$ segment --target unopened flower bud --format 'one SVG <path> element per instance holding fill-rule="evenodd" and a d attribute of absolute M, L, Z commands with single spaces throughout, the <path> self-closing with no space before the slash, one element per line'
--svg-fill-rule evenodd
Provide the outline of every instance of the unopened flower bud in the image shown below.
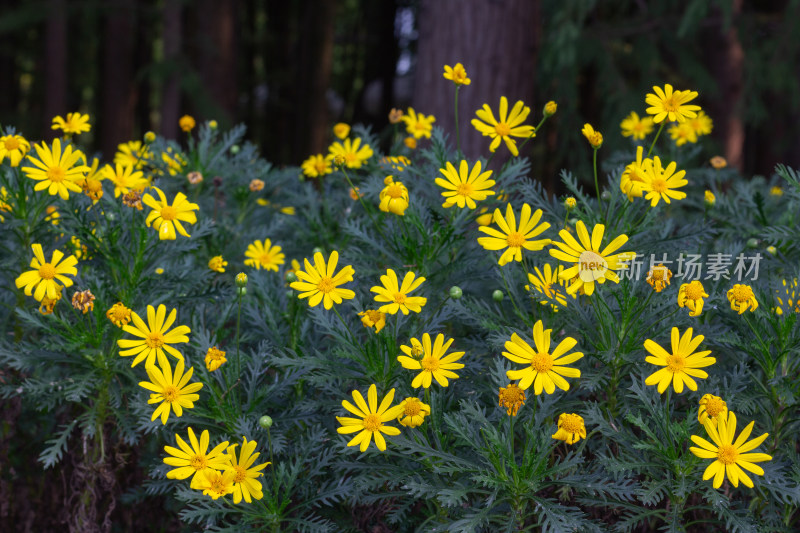
<path fill-rule="evenodd" d="M 246 296 L 247 292 L 247 291 L 246 287 L 237 287 L 237 295 L 240 296 Z"/>
<path fill-rule="evenodd" d="M 210 120 L 208 123 L 208 127 L 213 130 L 217 129 L 218 128 L 218 124 L 216 120 Z"/>
<path fill-rule="evenodd" d="M 759 245 L 759 240 L 755 238 L 752 238 L 748 239 L 746 244 L 748 248 L 752 248 L 750 249 L 757 248 Z"/>
<path fill-rule="evenodd" d="M 557 110 L 557 106 L 556 102 L 552 101 L 550 101 L 545 104 L 544 108 L 543 113 L 545 117 L 549 117 L 555 114 Z"/>
<path fill-rule="evenodd" d="M 570 210 L 575 209 L 576 205 L 577 207 L 577 202 L 575 198 L 570 196 L 565 199 L 564 203 L 565 209 Z"/>
<path fill-rule="evenodd" d="M 492 297 L 494 301 L 499 303 L 500 302 L 504 299 L 504 294 L 500 289 L 496 290 L 492 293 Z"/>
<path fill-rule="evenodd" d="M 240 152 L 240 148 L 239 145 L 233 145 L 232 147 L 231 145 L 230 152 L 235 155 L 239 153 Z"/>
<path fill-rule="evenodd" d="M 766 248 L 766 251 L 772 255 L 776 255 L 777 253 L 777 249 L 775 246 L 771 245 Z"/>
<path fill-rule="evenodd" d="M 149 144 L 153 143 L 156 139 L 156 135 L 155 133 L 151 131 L 147 131 L 144 135 L 144 143 Z"/>
<path fill-rule="evenodd" d="M 267 415 L 265 415 L 259 418 L 259 424 L 263 429 L 267 429 L 269 428 L 273 425 L 273 421 L 271 417 Z"/>
<path fill-rule="evenodd" d="M 463 294 L 463 292 L 461 288 L 457 286 L 452 286 L 449 290 L 449 294 L 451 298 L 457 300 L 461 298 Z"/>
<path fill-rule="evenodd" d="M 243 288 L 247 286 L 248 280 L 247 276 L 245 273 L 241 272 L 236 275 L 235 280 L 237 287 Z"/>
<path fill-rule="evenodd" d="M 611 199 L 611 194 L 609 191 L 605 190 L 601 193 L 601 199 L 607 201 Z"/>
<path fill-rule="evenodd" d="M 323 253 L 323 249 L 320 247 L 315 247 L 314 249 L 313 247 L 312 253 L 315 254 L 319 253 Z"/>

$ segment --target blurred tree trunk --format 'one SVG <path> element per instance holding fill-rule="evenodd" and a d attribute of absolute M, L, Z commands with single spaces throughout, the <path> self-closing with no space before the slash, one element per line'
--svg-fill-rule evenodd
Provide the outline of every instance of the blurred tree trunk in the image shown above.
<path fill-rule="evenodd" d="M 462 149 L 467 157 L 489 156 L 489 139 L 481 136 L 470 123 L 482 105 L 487 102 L 497 118 L 500 96 L 506 96 L 509 101 L 509 110 L 518 99 L 530 107 L 534 100 L 534 87 L 538 36 L 539 0 L 422 0 L 418 15 L 419 38 L 413 103 L 416 111 L 436 116 L 436 124 L 450 134 L 450 141 L 455 145 L 454 112 L 454 85 L 442 77 L 445 65 L 463 64 L 472 83 L 459 91 L 459 121 Z M 502 143 L 494 160 L 501 160 L 509 153 Z M 535 125 L 540 114 L 537 110 L 533 110 L 526 124 Z"/>
<path fill-rule="evenodd" d="M 742 115 L 744 80 L 744 51 L 738 35 L 737 20 L 742 14 L 742 0 L 734 0 L 732 6 L 732 24 L 726 29 L 720 21 L 719 32 L 708 32 L 712 43 L 708 48 L 710 69 L 718 81 L 720 93 L 710 104 L 710 115 L 715 120 L 714 129 L 723 146 L 723 154 L 729 165 L 743 171 L 745 131 Z M 724 20 L 718 10 L 718 20 Z"/>
<path fill-rule="evenodd" d="M 301 89 L 299 108 L 306 108 L 306 129 L 300 131 L 300 144 L 306 148 L 305 152 L 295 154 L 293 164 L 297 164 L 311 154 L 325 152 L 330 138 L 330 120 L 326 96 L 326 92 L 330 84 L 333 63 L 334 31 L 336 0 L 318 0 L 313 7 L 304 11 L 300 27 L 306 29 L 301 39 L 300 58 L 305 58 L 313 68 L 298 68 L 298 85 Z M 306 106 L 301 105 L 303 101 L 307 102 Z"/>
<path fill-rule="evenodd" d="M 99 119 L 99 146 L 106 158 L 112 157 L 119 143 L 130 140 L 133 134 L 134 117 L 138 92 L 134 78 L 133 59 L 135 55 L 136 33 L 135 29 L 136 13 L 136 4 L 131 0 L 106 0 L 104 16 L 105 21 L 103 73 L 100 89 L 102 95 L 101 112 Z"/>
<path fill-rule="evenodd" d="M 57 115 L 63 116 L 68 112 L 76 111 L 72 109 L 67 109 L 67 55 L 68 51 L 67 28 L 67 17 L 66 0 L 49 0 L 47 4 L 48 15 L 46 21 L 43 63 L 45 82 L 43 129 L 46 133 L 45 138 L 51 139 L 57 135 L 51 128 L 52 118 Z"/>
<path fill-rule="evenodd" d="M 180 85 L 180 64 L 182 33 L 182 2 L 175 0 L 165 0 L 162 11 L 163 23 L 162 35 L 164 50 L 164 63 L 169 73 L 164 82 L 161 103 L 159 133 L 167 138 L 175 138 L 177 134 L 181 100 Z"/>
<path fill-rule="evenodd" d="M 238 99 L 237 76 L 238 45 L 237 32 L 238 23 L 237 10 L 237 3 L 232 0 L 200 0 L 196 9 L 198 31 L 196 37 L 198 47 L 197 66 L 205 91 L 211 99 L 212 107 L 217 107 L 223 115 L 219 117 L 197 117 L 206 119 L 217 118 L 230 123 L 236 115 Z"/>

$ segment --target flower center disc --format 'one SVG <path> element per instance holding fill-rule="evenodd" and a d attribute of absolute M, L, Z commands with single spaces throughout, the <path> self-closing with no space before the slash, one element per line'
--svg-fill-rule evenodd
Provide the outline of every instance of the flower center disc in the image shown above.
<path fill-rule="evenodd" d="M 721 445 L 718 450 L 718 460 L 727 465 L 736 463 L 739 454 L 734 446 L 730 445 Z"/>
<path fill-rule="evenodd" d="M 4 142 L 5 148 L 8 150 L 15 150 L 19 148 L 20 144 L 18 140 L 12 137 L 7 139 Z"/>
<path fill-rule="evenodd" d="M 403 304 L 405 303 L 407 298 L 406 295 L 400 292 L 397 292 L 393 294 L 394 302 L 399 304 Z"/>
<path fill-rule="evenodd" d="M 164 398 L 167 402 L 171 403 L 177 400 L 180 396 L 180 391 L 176 387 L 172 385 L 168 385 L 164 390 L 162 394 Z"/>
<path fill-rule="evenodd" d="M 718 416 L 725 408 L 726 406 L 724 402 L 720 399 L 714 398 L 709 400 L 706 404 L 706 411 L 709 416 L 714 417 Z"/>
<path fill-rule="evenodd" d="M 190 460 L 190 466 L 196 470 L 200 471 L 206 468 L 207 464 L 206 457 L 203 455 L 194 455 Z"/>
<path fill-rule="evenodd" d="M 667 358 L 667 367 L 671 372 L 675 373 L 683 371 L 685 365 L 685 361 L 683 355 L 672 355 Z"/>
<path fill-rule="evenodd" d="M 379 430 L 382 424 L 380 417 L 376 414 L 368 414 L 363 420 L 363 425 L 366 430 L 374 432 Z"/>
<path fill-rule="evenodd" d="M 670 112 L 675 112 L 677 111 L 679 106 L 678 105 L 675 101 L 673 96 L 663 101 L 663 107 L 665 111 Z"/>
<path fill-rule="evenodd" d="M 401 198 L 403 195 L 403 190 L 399 185 L 393 184 L 386 188 L 386 194 L 392 198 Z"/>
<path fill-rule="evenodd" d="M 47 170 L 46 175 L 49 180 L 53 182 L 58 183 L 62 182 L 65 178 L 65 171 L 60 167 L 52 167 Z"/>
<path fill-rule="evenodd" d="M 152 349 L 157 349 L 162 347 L 164 343 L 163 335 L 159 332 L 152 332 L 148 334 L 145 342 L 148 347 Z"/>
<path fill-rule="evenodd" d="M 357 156 L 355 153 L 349 152 L 344 155 L 345 161 L 348 163 L 353 163 L 357 161 Z"/>
<path fill-rule="evenodd" d="M 732 292 L 733 299 L 740 303 L 748 301 L 750 299 L 750 295 L 749 291 L 745 288 L 741 287 L 735 287 Z"/>
<path fill-rule="evenodd" d="M 161 210 L 161 217 L 165 220 L 174 220 L 177 215 L 177 209 L 171 206 L 164 206 Z"/>
<path fill-rule="evenodd" d="M 502 122 L 495 125 L 495 129 L 498 135 L 502 137 L 507 136 L 509 136 L 511 132 L 511 129 L 509 125 L 505 123 Z"/>
<path fill-rule="evenodd" d="M 430 356 L 427 356 L 422 359 L 421 364 L 422 369 L 433 372 L 439 370 L 440 362 L 438 358 L 434 358 Z"/>
<path fill-rule="evenodd" d="M 553 365 L 553 361 L 551 355 L 545 352 L 535 354 L 531 360 L 531 367 L 535 370 L 540 373 L 546 373 L 551 369 Z"/>
<path fill-rule="evenodd" d="M 421 406 L 419 401 L 410 401 L 406 403 L 404 410 L 404 414 L 407 416 L 415 416 L 419 414 L 421 410 Z"/>
<path fill-rule="evenodd" d="M 587 282 L 591 282 L 605 277 L 605 273 L 608 267 L 606 260 L 600 255 L 592 251 L 586 250 L 579 255 L 579 276 L 582 281 Z"/>
<path fill-rule="evenodd" d="M 234 466 L 235 475 L 232 482 L 237 483 L 242 483 L 246 478 L 246 471 L 243 467 L 239 466 Z"/>
<path fill-rule="evenodd" d="M 703 290 L 702 285 L 698 283 L 692 282 L 686 287 L 685 294 L 688 299 L 693 300 L 702 299 Z"/>
<path fill-rule="evenodd" d="M 318 284 L 318 289 L 322 292 L 327 294 L 334 290 L 335 286 L 332 279 L 328 277 L 323 277 Z"/>
<path fill-rule="evenodd" d="M 54 278 L 56 273 L 55 268 L 49 263 L 45 263 L 40 266 L 38 272 L 39 276 L 43 279 L 50 280 Z"/>
<path fill-rule="evenodd" d="M 657 178 L 651 181 L 651 187 L 655 192 L 662 193 L 668 190 L 667 184 L 665 180 L 661 178 Z"/>
<path fill-rule="evenodd" d="M 473 188 L 471 184 L 467 183 L 462 183 L 458 185 L 457 189 L 457 193 L 458 195 L 467 197 L 471 195 L 473 192 Z"/>
<path fill-rule="evenodd" d="M 509 247 L 521 247 L 526 241 L 524 237 L 521 233 L 515 231 L 508 234 L 506 239 Z"/>
<path fill-rule="evenodd" d="M 578 417 L 573 415 L 569 415 L 562 418 L 561 429 L 562 429 L 569 433 L 578 433 L 581 428 L 581 419 Z"/>

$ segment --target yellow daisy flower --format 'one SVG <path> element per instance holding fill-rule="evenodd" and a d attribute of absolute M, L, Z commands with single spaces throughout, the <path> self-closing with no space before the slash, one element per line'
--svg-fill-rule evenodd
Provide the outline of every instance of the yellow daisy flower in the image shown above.
<path fill-rule="evenodd" d="M 441 387 L 448 387 L 448 378 L 456 380 L 459 376 L 451 371 L 463 368 L 463 364 L 455 362 L 462 358 L 465 352 L 455 352 L 445 355 L 454 340 L 453 338 L 444 343 L 444 334 L 438 334 L 432 346 L 429 333 L 424 333 L 421 342 L 415 338 L 410 339 L 412 346 L 401 345 L 400 349 L 406 355 L 397 357 L 403 368 L 422 371 L 413 379 L 411 386 L 415 388 L 423 387 L 429 388 L 434 378 Z"/>
<path fill-rule="evenodd" d="M 145 162 L 150 156 L 147 146 L 143 145 L 142 141 L 130 141 L 128 142 L 119 144 L 113 160 L 114 164 L 124 167 L 128 166 L 138 170 L 144 167 Z"/>
<path fill-rule="evenodd" d="M 380 311 L 369 309 L 357 314 L 361 317 L 361 321 L 364 326 L 368 328 L 374 328 L 376 333 L 380 332 L 386 325 L 386 314 Z"/>
<path fill-rule="evenodd" d="M 181 153 L 177 153 L 169 146 L 166 151 L 162 153 L 161 157 L 163 162 L 166 163 L 166 167 L 169 174 L 173 176 L 183 171 L 183 168 L 188 164 L 185 158 Z"/>
<path fill-rule="evenodd" d="M 254 499 L 259 500 L 263 499 L 262 484 L 256 479 L 263 475 L 262 470 L 272 463 L 268 462 L 257 465 L 253 465 L 260 453 L 254 452 L 257 444 L 254 440 L 249 441 L 243 436 L 244 440 L 238 458 L 235 450 L 236 444 L 230 446 L 227 451 L 231 464 L 225 467 L 225 472 L 233 472 L 233 504 L 239 504 L 243 498 L 249 504 Z"/>
<path fill-rule="evenodd" d="M 326 158 L 323 154 L 317 154 L 311 156 L 304 161 L 301 165 L 304 175 L 313 178 L 320 177 L 332 173 L 331 160 Z"/>
<path fill-rule="evenodd" d="M 700 424 L 704 424 L 709 419 L 716 428 L 718 420 L 719 416 L 727 417 L 728 410 L 726 402 L 720 397 L 705 393 L 699 402 L 698 421 Z"/>
<path fill-rule="evenodd" d="M 415 397 L 408 397 L 398 405 L 403 408 L 397 419 L 402 426 L 414 428 L 420 426 L 424 421 L 425 416 L 429 416 L 431 412 L 431 409 L 429 405 L 424 403 Z"/>
<path fill-rule="evenodd" d="M 247 258 L 243 263 L 248 266 L 255 267 L 258 271 L 262 268 L 269 271 L 273 271 L 278 272 L 279 266 L 285 264 L 285 255 L 282 251 L 281 247 L 277 245 L 273 246 L 270 239 L 264 239 L 264 241 L 257 240 L 248 245 L 245 255 Z"/>
<path fill-rule="evenodd" d="M 504 218 L 499 208 L 494 210 L 493 221 L 501 230 L 490 227 L 479 226 L 479 231 L 489 236 L 477 238 L 478 243 L 487 250 L 496 251 L 505 249 L 498 260 L 498 265 L 503 266 L 512 260 L 522 262 L 522 249 L 533 251 L 539 251 L 552 242 L 548 239 L 532 240 L 550 227 L 550 223 L 544 222 L 539 224 L 542 214 L 542 210 L 538 209 L 531 215 L 531 207 L 528 203 L 523 204 L 520 215 L 519 225 L 517 225 L 515 215 L 510 202 L 506 207 L 506 214 Z"/>
<path fill-rule="evenodd" d="M 753 313 L 758 307 L 758 303 L 750 286 L 743 284 L 735 284 L 727 293 L 727 297 L 733 310 L 738 312 L 740 315 L 749 309 Z"/>
<path fill-rule="evenodd" d="M 326 264 L 322 253 L 318 252 L 314 255 L 314 266 L 306 258 L 304 261 L 305 271 L 301 270 L 294 272 L 299 280 L 290 284 L 290 288 L 301 291 L 297 298 L 309 298 L 309 307 L 316 307 L 321 301 L 326 309 L 331 309 L 334 303 L 339 304 L 345 299 L 352 299 L 356 296 L 352 290 L 340 288 L 342 284 L 353 281 L 354 270 L 351 265 L 347 265 L 337 273 L 335 272 L 339 257 L 338 252 L 333 250 Z"/>
<path fill-rule="evenodd" d="M 344 165 L 350 168 L 357 169 L 361 167 L 368 159 L 372 157 L 374 153 L 371 147 L 367 144 L 361 146 L 362 140 L 360 137 L 352 140 L 348 138 L 343 141 L 343 143 L 335 142 L 329 148 L 329 153 L 326 159 L 333 160 L 336 156 L 340 156 L 344 158 Z"/>
<path fill-rule="evenodd" d="M 499 406 L 507 409 L 507 414 L 510 416 L 516 416 L 520 408 L 525 403 L 526 397 L 525 391 L 517 385 L 511 382 L 507 387 L 499 387 Z"/>
<path fill-rule="evenodd" d="M 696 317 L 700 315 L 703 309 L 704 303 L 703 298 L 707 298 L 709 294 L 705 292 L 703 285 L 699 280 L 694 280 L 687 284 L 682 284 L 679 290 L 677 302 L 680 308 L 687 307 L 690 311 L 689 316 Z"/>
<path fill-rule="evenodd" d="M 190 132 L 196 125 L 195 118 L 189 115 L 185 115 L 179 118 L 179 126 L 181 130 L 185 132 Z"/>
<path fill-rule="evenodd" d="M 147 325 L 136 312 L 131 312 L 133 325 L 124 325 L 122 330 L 133 335 L 138 339 L 121 339 L 116 342 L 121 349 L 120 356 L 124 357 L 135 356 L 131 366 L 132 368 L 144 359 L 146 367 L 154 365 L 157 355 L 163 355 L 165 351 L 181 361 L 184 356 L 171 344 L 186 343 L 190 340 L 186 335 L 192 331 L 188 326 L 180 325 L 168 332 L 177 317 L 177 310 L 173 308 L 167 318 L 165 304 L 160 304 L 157 310 L 151 305 L 147 305 Z"/>
<path fill-rule="evenodd" d="M 398 284 L 398 279 L 395 271 L 391 269 L 387 269 L 387 273 L 379 278 L 383 286 L 375 286 L 371 287 L 370 291 L 376 293 L 375 301 L 381 303 L 388 302 L 379 308 L 379 311 L 391 314 L 395 314 L 400 310 L 404 315 L 408 315 L 409 311 L 413 311 L 417 313 L 421 312 L 421 308 L 427 303 L 427 298 L 416 296 L 408 296 L 408 294 L 418 288 L 427 278 L 418 276 L 415 280 L 415 274 L 409 271 L 404 276 L 402 284 Z"/>
<path fill-rule="evenodd" d="M 580 415 L 574 414 L 563 413 L 559 415 L 557 432 L 551 438 L 561 440 L 571 445 L 583 438 L 585 439 L 587 435 L 583 418 Z"/>
<path fill-rule="evenodd" d="M 121 328 L 126 325 L 131 321 L 131 315 L 132 311 L 121 302 L 117 302 L 105 313 L 109 321 Z"/>
<path fill-rule="evenodd" d="M 337 123 L 333 128 L 333 132 L 336 137 L 342 140 L 346 139 L 350 132 L 351 128 L 349 124 L 343 123 Z"/>
<path fill-rule="evenodd" d="M 149 184 L 142 171 L 136 170 L 134 166 L 126 166 L 116 163 L 113 167 L 110 165 L 105 165 L 100 172 L 100 175 L 113 183 L 115 188 L 114 193 L 115 198 L 133 191 L 142 192 Z"/>
<path fill-rule="evenodd" d="M 595 149 L 599 149 L 603 142 L 603 137 L 600 132 L 595 130 L 589 123 L 585 123 L 581 131 L 581 132 L 587 140 L 591 146 Z"/>
<path fill-rule="evenodd" d="M 461 63 L 457 63 L 453 68 L 448 65 L 444 65 L 444 70 L 443 77 L 451 81 L 457 86 L 464 85 L 468 85 L 472 82 L 467 76 L 466 70 Z"/>
<path fill-rule="evenodd" d="M 213 372 L 219 368 L 227 362 L 226 356 L 226 352 L 218 349 L 215 345 L 214 347 L 210 347 L 207 351 L 204 361 L 209 372 Z"/>
<path fill-rule="evenodd" d="M 542 271 L 538 267 L 534 267 L 534 272 L 527 275 L 530 285 L 525 285 L 525 290 L 530 291 L 532 286 L 539 294 L 543 295 L 545 299 L 538 302 L 542 305 L 551 304 L 554 311 L 558 311 L 558 306 L 566 307 L 567 303 L 566 294 L 566 280 L 559 278 L 564 269 L 563 265 L 558 265 L 554 270 L 550 264 L 545 264 Z M 577 297 L 574 293 L 572 295 L 573 299 Z"/>
<path fill-rule="evenodd" d="M 768 436 L 767 432 L 747 443 L 755 422 L 750 422 L 734 441 L 736 426 L 736 415 L 730 411 L 726 417 L 720 415 L 716 429 L 709 419 L 704 424 L 706 431 L 713 443 L 692 434 L 691 439 L 698 447 L 688 448 L 695 456 L 705 459 L 715 459 L 704 471 L 703 480 L 713 479 L 713 488 L 718 489 L 726 476 L 736 488 L 740 481 L 748 487 L 753 488 L 753 482 L 744 470 L 748 471 L 757 475 L 764 475 L 763 469 L 754 463 L 773 460 L 770 455 L 762 453 L 747 453 L 759 446 Z"/>
<path fill-rule="evenodd" d="M 693 144 L 697 142 L 697 135 L 695 131 L 688 122 L 673 124 L 667 131 L 670 136 L 675 142 L 676 146 L 680 147 L 684 145 L 688 142 Z"/>
<path fill-rule="evenodd" d="M 660 263 L 647 273 L 646 281 L 655 291 L 660 293 L 665 287 L 669 285 L 673 274 L 671 270 Z"/>
<path fill-rule="evenodd" d="M 713 156 L 709 161 L 712 167 L 718 170 L 726 167 L 727 166 L 727 162 L 725 158 L 720 156 Z"/>
<path fill-rule="evenodd" d="M 65 287 L 71 287 L 74 281 L 66 276 L 77 276 L 77 258 L 73 255 L 69 255 L 62 261 L 65 253 L 54 249 L 50 263 L 46 261 L 41 244 L 36 243 L 31 245 L 34 255 L 29 266 L 34 269 L 23 273 L 15 279 L 15 284 L 18 289 L 24 287 L 24 293 L 28 296 L 32 295 L 39 302 L 46 297 L 51 300 L 56 300 L 60 298 L 58 281 Z"/>
<path fill-rule="evenodd" d="M 654 365 L 663 367 L 647 377 L 645 381 L 646 385 L 658 385 L 658 392 L 663 393 L 672 383 L 676 393 L 683 393 L 684 383 L 692 391 L 697 391 L 697 385 L 693 378 L 706 379 L 709 374 L 699 369 L 713 365 L 717 360 L 713 357 L 708 357 L 710 350 L 694 353 L 704 339 L 703 335 L 692 338 L 693 328 L 688 328 L 685 333 L 681 336 L 677 327 L 673 327 L 671 333 L 672 353 L 668 352 L 650 338 L 644 342 L 644 347 L 651 355 L 647 356 L 645 360 Z"/>
<path fill-rule="evenodd" d="M 8 157 L 11 167 L 17 167 L 22 159 L 30 149 L 30 144 L 25 138 L 19 135 L 6 135 L 0 137 L 0 163 L 4 158 Z"/>
<path fill-rule="evenodd" d="M 193 488 L 203 491 L 203 494 L 211 497 L 215 500 L 225 496 L 234 492 L 234 486 L 233 481 L 235 474 L 231 471 L 225 471 L 221 473 L 214 470 L 210 470 L 202 473 L 199 479 L 198 486 Z"/>
<path fill-rule="evenodd" d="M 336 429 L 339 434 L 347 434 L 359 432 L 353 439 L 348 442 L 347 446 L 354 446 L 359 445 L 361 453 L 366 451 L 373 437 L 376 445 L 380 451 L 385 451 L 386 443 L 383 434 L 395 436 L 400 434 L 399 428 L 384 424 L 397 419 L 403 408 L 399 405 L 390 408 L 396 389 L 391 389 L 378 406 L 378 399 L 376 385 L 372 384 L 368 390 L 368 404 L 364 399 L 360 392 L 355 389 L 352 393 L 355 405 L 346 400 L 342 401 L 342 407 L 359 418 L 345 417 L 335 417 L 342 426 Z"/>
<path fill-rule="evenodd" d="M 403 115 L 401 119 L 406 125 L 406 129 L 409 134 L 413 135 L 414 139 L 418 139 L 422 137 L 431 138 L 433 124 L 436 120 L 434 116 L 432 115 L 427 116 L 421 113 L 416 113 L 413 108 L 409 108 L 408 113 Z"/>
<path fill-rule="evenodd" d="M 438 170 L 446 179 L 439 177 L 435 178 L 435 183 L 446 190 L 442 194 L 446 201 L 442 204 L 445 209 L 457 204 L 459 208 L 469 207 L 471 210 L 476 208 L 476 201 L 486 200 L 487 196 L 496 194 L 490 188 L 495 185 L 495 181 L 488 178 L 492 175 L 491 169 L 482 173 L 481 161 L 476 162 L 472 170 L 470 171 L 466 160 L 461 160 L 458 172 L 448 160 L 445 169 Z"/>
<path fill-rule="evenodd" d="M 504 141 L 511 154 L 516 157 L 519 153 L 515 140 L 511 137 L 526 138 L 535 137 L 535 130 L 533 126 L 521 124 L 527 119 L 531 109 L 524 105 L 522 101 L 517 101 L 509 114 L 508 109 L 508 99 L 503 95 L 500 100 L 498 120 L 494 115 L 488 104 L 484 104 L 482 109 L 476 111 L 477 118 L 472 119 L 471 123 L 480 133 L 493 139 L 489 148 L 491 152 L 495 152 L 501 141 Z"/>
<path fill-rule="evenodd" d="M 643 146 L 638 146 L 636 160 L 627 166 L 621 175 L 620 186 L 621 190 L 628 198 L 632 202 L 634 197 L 643 197 L 646 181 L 646 173 L 648 168 L 652 166 L 653 160 L 649 158 L 643 159 Z"/>
<path fill-rule="evenodd" d="M 189 239 L 190 236 L 180 222 L 191 224 L 196 223 L 197 219 L 194 211 L 200 209 L 197 204 L 189 202 L 184 194 L 178 191 L 171 206 L 163 193 L 158 187 L 153 187 L 161 200 L 157 201 L 149 194 L 144 195 L 142 202 L 152 209 L 146 219 L 145 224 L 152 227 L 158 232 L 160 240 L 176 240 L 176 231 Z"/>
<path fill-rule="evenodd" d="M 688 102 L 699 96 L 696 91 L 673 91 L 673 87 L 669 84 L 665 84 L 663 91 L 658 85 L 653 87 L 655 94 L 650 93 L 646 95 L 645 102 L 650 106 L 645 111 L 652 116 L 655 123 L 661 123 L 666 119 L 670 122 L 685 122 L 687 119 L 696 117 L 700 107 L 696 105 L 688 105 Z"/>
<path fill-rule="evenodd" d="M 394 180 L 392 176 L 387 176 L 384 181 L 385 186 L 379 194 L 379 209 L 384 212 L 390 212 L 399 216 L 404 216 L 404 213 L 410 203 L 408 190 L 402 182 Z"/>
<path fill-rule="evenodd" d="M 172 409 L 177 417 L 181 417 L 184 408 L 189 409 L 194 407 L 194 401 L 199 400 L 199 395 L 195 393 L 203 387 L 202 383 L 188 383 L 193 373 L 193 367 L 184 373 L 184 359 L 179 359 L 173 373 L 173 371 L 165 355 L 161 352 L 157 357 L 158 365 L 146 365 L 146 371 L 150 380 L 138 382 L 140 386 L 152 392 L 148 404 L 161 403 L 151 415 L 151 422 L 160 416 L 163 425 L 165 425 Z"/>
<path fill-rule="evenodd" d="M 687 122 L 697 136 L 706 135 L 711 134 L 713 127 L 713 120 L 701 110 L 699 110 L 696 117 L 687 120 Z"/>
<path fill-rule="evenodd" d="M 90 131 L 91 127 L 89 123 L 90 118 L 88 114 L 82 114 L 78 112 L 68 113 L 65 119 L 60 116 L 57 116 L 52 119 L 53 124 L 52 124 L 51 129 L 56 130 L 61 129 L 66 135 L 79 134 Z"/>
<path fill-rule="evenodd" d="M 223 273 L 225 272 L 225 268 L 229 263 L 223 259 L 223 257 L 218 255 L 211 258 L 208 263 L 208 268 L 214 272 Z"/>
<path fill-rule="evenodd" d="M 178 448 L 166 445 L 164 449 L 170 456 L 164 458 L 163 462 L 168 465 L 178 467 L 166 473 L 167 479 L 175 479 L 182 480 L 192 476 L 190 488 L 198 490 L 203 480 L 203 474 L 212 474 L 225 469 L 230 463 L 230 458 L 225 451 L 229 445 L 227 440 L 214 447 L 209 453 L 209 430 L 203 430 L 199 442 L 191 427 L 187 428 L 191 446 L 184 441 L 178 434 L 175 435 Z"/>
<path fill-rule="evenodd" d="M 559 275 L 559 279 L 573 280 L 566 291 L 570 294 L 574 294 L 582 288 L 587 296 L 591 296 L 595 288 L 595 282 L 602 284 L 609 280 L 619 284 L 619 278 L 614 271 L 623 267 L 621 261 L 632 260 L 635 256 L 634 252 L 613 253 L 627 242 L 628 237 L 624 234 L 617 237 L 604 248 L 601 248 L 605 227 L 600 224 L 594 225 L 591 238 L 583 221 L 578 221 L 575 228 L 579 241 L 574 238 L 567 230 L 560 230 L 559 235 L 564 242 L 552 242 L 557 247 L 549 250 L 550 255 L 558 259 L 575 265 L 566 269 Z"/>
<path fill-rule="evenodd" d="M 523 389 L 527 389 L 533 384 L 535 394 L 539 395 L 544 391 L 548 394 L 554 393 L 556 386 L 565 391 L 569 389 L 570 385 L 563 377 L 580 378 L 581 370 L 565 366 L 582 358 L 584 354 L 580 352 L 567 353 L 577 345 L 577 340 L 571 337 L 565 337 L 551 353 L 551 329 L 544 329 L 543 322 L 539 319 L 533 326 L 533 338 L 536 349 L 534 349 L 516 333 L 512 333 L 511 340 L 504 344 L 506 351 L 501 354 L 513 362 L 528 365 L 524 369 L 507 371 L 507 377 L 511 380 L 520 380 L 518 386 Z"/>
<path fill-rule="evenodd" d="M 640 118 L 636 112 L 632 111 L 625 119 L 623 119 L 620 125 L 622 131 L 622 135 L 626 137 L 631 137 L 635 140 L 644 140 L 654 129 L 653 119 L 650 117 L 644 117 Z"/>
<path fill-rule="evenodd" d="M 73 145 L 67 145 L 62 152 L 61 139 L 54 139 L 51 149 L 44 143 L 34 146 L 38 159 L 34 158 L 28 153 L 27 160 L 36 166 L 21 168 L 28 178 L 39 181 L 34 187 L 35 191 L 47 190 L 50 195 L 58 195 L 64 200 L 69 199 L 69 191 L 81 193 L 81 189 L 77 182 L 83 179 L 85 173 L 89 171 L 89 167 L 84 164 L 80 164 L 85 157 L 79 150 L 73 150 Z"/>

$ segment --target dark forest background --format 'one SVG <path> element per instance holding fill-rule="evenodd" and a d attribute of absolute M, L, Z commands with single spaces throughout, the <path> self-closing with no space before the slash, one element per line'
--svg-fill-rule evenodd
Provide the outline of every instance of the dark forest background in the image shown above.
<path fill-rule="evenodd" d="M 644 94 L 665 83 L 701 92 L 698 101 L 715 121 L 707 153 L 722 155 L 746 174 L 770 174 L 777 161 L 800 167 L 800 1 L 783 0 L 590 1 L 567 0 L 3 0 L 0 9 L 0 124 L 16 126 L 28 139 L 51 139 L 51 117 L 77 110 L 91 114 L 93 130 L 81 143 L 110 156 L 121 142 L 140 138 L 147 129 L 176 138 L 178 117 L 188 113 L 200 120 L 215 119 L 224 127 L 243 122 L 266 158 L 280 165 L 297 165 L 311 153 L 324 152 L 331 139 L 330 126 L 339 121 L 385 127 L 389 108 L 409 106 L 438 118 L 436 124 L 449 131 L 453 128 L 452 87 L 442 78 L 443 64 L 464 63 L 473 83 L 461 91 L 461 119 L 467 155 L 487 154 L 488 145 L 467 123 L 484 101 L 495 109 L 501 95 L 524 100 L 538 116 L 544 103 L 552 98 L 560 104 L 555 119 L 531 146 L 534 176 L 552 184 L 559 168 L 586 169 L 586 154 L 570 149 L 581 141 L 579 129 L 587 120 L 606 134 L 605 149 L 629 145 L 619 134 L 619 122 L 631 110 L 644 113 Z"/>

